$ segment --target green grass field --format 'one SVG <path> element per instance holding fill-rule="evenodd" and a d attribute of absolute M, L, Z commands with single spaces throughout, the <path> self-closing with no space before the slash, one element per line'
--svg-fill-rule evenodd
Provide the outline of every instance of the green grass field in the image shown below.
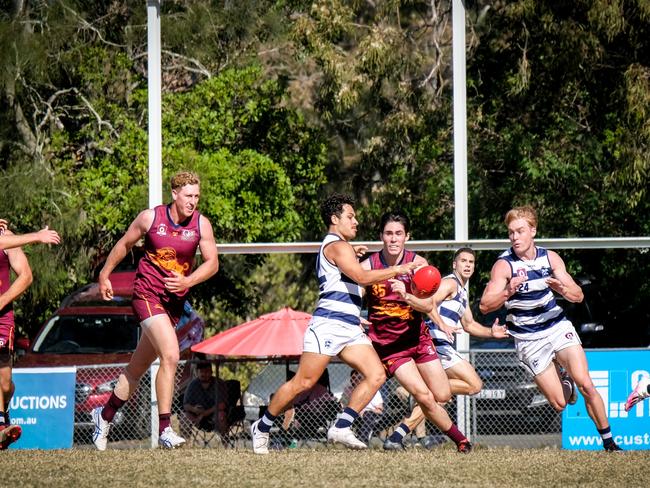
<path fill-rule="evenodd" d="M 297 449 L 273 452 L 266 456 L 257 456 L 248 450 L 234 449 L 182 449 L 171 451 L 138 449 L 97 451 L 82 449 L 62 451 L 6 451 L 1 454 L 4 476 L 0 486 L 31 487 L 106 487 L 134 486 L 168 488 L 193 487 L 340 487 L 408 487 L 433 486 L 553 487 L 580 486 L 635 487 L 648 486 L 650 451 L 618 453 L 565 451 L 557 449 L 477 449 L 469 455 L 461 455 L 446 446 L 429 451 L 413 449 L 397 453 L 372 450 L 362 452 L 333 448 L 313 450 Z"/>

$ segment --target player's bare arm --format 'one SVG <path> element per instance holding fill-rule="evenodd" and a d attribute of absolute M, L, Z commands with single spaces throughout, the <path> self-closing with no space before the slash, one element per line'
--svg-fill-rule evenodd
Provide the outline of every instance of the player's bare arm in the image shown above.
<path fill-rule="evenodd" d="M 498 316 L 490 327 L 484 326 L 475 320 L 470 308 L 467 307 L 461 319 L 461 325 L 466 332 L 476 337 L 489 338 L 504 339 L 509 337 L 508 331 L 506 326 L 499 323 Z"/>
<path fill-rule="evenodd" d="M 0 250 L 20 247 L 34 243 L 53 244 L 59 244 L 61 241 L 60 237 L 56 231 L 50 230 L 47 226 L 44 228 L 37 232 L 29 233 L 20 235 L 16 235 L 5 233 L 0 236 Z"/>
<path fill-rule="evenodd" d="M 431 303 L 431 308 L 427 315 L 440 330 L 445 333 L 450 340 L 454 340 L 454 335 L 460 331 L 460 327 L 455 328 L 448 325 L 440 316 L 438 310 L 439 305 L 445 300 L 449 299 L 456 292 L 457 284 L 455 280 L 447 278 L 442 280 L 438 289 L 432 297 L 428 299 Z"/>
<path fill-rule="evenodd" d="M 112 300 L 113 296 L 113 292 L 112 285 L 108 277 L 115 268 L 124 258 L 131 249 L 142 237 L 152 225 L 154 217 L 154 209 L 148 209 L 141 212 L 131 224 L 124 235 L 113 247 L 99 275 L 98 280 L 101 295 L 104 300 Z"/>
<path fill-rule="evenodd" d="M 418 311 L 424 313 L 430 313 L 432 304 L 430 299 L 421 299 L 407 292 L 406 289 L 405 283 L 397 279 L 389 279 L 392 291 L 398 294 L 409 306 Z"/>
<path fill-rule="evenodd" d="M 581 287 L 577 284 L 566 270 L 565 264 L 559 255 L 556 252 L 548 250 L 549 259 L 553 272 L 552 277 L 546 278 L 546 283 L 556 292 L 560 294 L 569 301 L 577 303 L 582 302 L 584 295 Z"/>
<path fill-rule="evenodd" d="M 7 250 L 7 255 L 10 267 L 17 276 L 6 292 L 0 295 L 0 309 L 2 309 L 21 295 L 31 284 L 33 280 L 33 275 L 26 256 L 20 248 Z"/>
<path fill-rule="evenodd" d="M 417 267 L 416 262 L 407 263 L 382 269 L 364 269 L 358 261 L 353 247 L 347 242 L 341 241 L 334 242 L 326 246 L 323 252 L 328 260 L 336 265 L 344 274 L 357 283 L 362 286 L 367 286 L 377 282 L 392 278 L 400 274 L 407 274 Z"/>
<path fill-rule="evenodd" d="M 525 281 L 526 277 L 519 277 L 511 278 L 511 272 L 510 267 L 506 261 L 499 259 L 492 267 L 490 280 L 483 293 L 480 304 L 480 309 L 482 313 L 487 313 L 498 309 L 517 291 L 517 287 Z"/>
<path fill-rule="evenodd" d="M 199 243 L 199 247 L 202 258 L 202 262 L 188 277 L 178 273 L 171 277 L 165 278 L 165 287 L 172 292 L 179 293 L 208 279 L 218 272 L 219 266 L 218 252 L 212 226 L 207 218 L 201 215 L 199 222 L 201 234 L 201 239 Z"/>

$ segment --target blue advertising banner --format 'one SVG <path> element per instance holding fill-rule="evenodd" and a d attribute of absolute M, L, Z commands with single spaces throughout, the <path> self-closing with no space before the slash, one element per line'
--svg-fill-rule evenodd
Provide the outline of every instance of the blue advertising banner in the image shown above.
<path fill-rule="evenodd" d="M 589 372 L 597 391 L 603 399 L 609 419 L 614 440 L 623 450 L 650 450 L 650 400 L 641 401 L 627 413 L 624 408 L 627 397 L 642 376 L 646 375 L 650 376 L 650 350 L 609 350 L 597 351 L 587 350 L 586 354 L 589 365 Z M 602 440 L 594 424 L 588 415 L 583 397 L 580 394 L 578 402 L 574 405 L 568 405 L 563 413 L 562 434 L 562 447 L 566 449 L 579 450 L 602 450 Z"/>
<path fill-rule="evenodd" d="M 73 441 L 76 367 L 61 367 L 59 368 L 26 368 L 13 370 L 13 380 L 16 386 L 15 393 L 10 403 L 11 423 L 22 428 L 22 435 L 18 441 L 10 445 L 10 449 L 54 449 L 71 448 Z"/>

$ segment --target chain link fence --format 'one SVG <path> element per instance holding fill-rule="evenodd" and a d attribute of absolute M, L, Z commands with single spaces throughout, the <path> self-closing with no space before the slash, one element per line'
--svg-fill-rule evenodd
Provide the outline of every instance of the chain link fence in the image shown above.
<path fill-rule="evenodd" d="M 484 384 L 483 390 L 476 396 L 454 398 L 446 407 L 451 417 L 474 442 L 486 446 L 507 446 L 519 448 L 561 445 L 561 415 L 553 410 L 536 387 L 531 376 L 519 363 L 513 350 L 482 350 L 470 352 L 469 357 Z M 297 362 L 266 362 L 262 363 L 232 362 L 211 363 L 213 374 L 220 376 L 206 391 L 217 400 L 213 414 L 202 416 L 186 410 L 195 400 L 184 394 L 197 372 L 196 361 L 179 362 L 172 411 L 172 425 L 193 447 L 250 447 L 249 425 L 264 412 L 272 395 L 282 383 L 292 376 L 297 368 Z M 351 369 L 346 364 L 335 362 L 329 365 L 326 374 L 313 389 L 296 399 L 293 406 L 277 419 L 271 433 L 271 449 L 300 447 L 319 448 L 325 446 L 327 430 L 344 406 L 351 387 Z M 151 387 L 151 374 L 147 373 L 141 380 L 139 388 L 115 417 L 109 437 L 109 448 L 147 448 L 155 445 L 157 430 L 157 407 Z M 91 445 L 93 429 L 90 412 L 106 402 L 124 365 L 107 365 L 78 367 L 75 404 L 75 442 L 76 446 Z M 412 409 L 414 402 L 393 377 L 380 389 L 383 405 L 367 409 L 353 426 L 356 435 L 373 447 L 380 448 L 384 440 Z M 405 440 L 407 447 L 432 446 L 447 442 L 447 438 L 434 426 L 427 421 L 412 432 Z M 235 379 L 251 375 L 251 371 L 259 371 L 241 382 Z M 458 409 L 458 402 L 463 402 L 464 409 Z"/>

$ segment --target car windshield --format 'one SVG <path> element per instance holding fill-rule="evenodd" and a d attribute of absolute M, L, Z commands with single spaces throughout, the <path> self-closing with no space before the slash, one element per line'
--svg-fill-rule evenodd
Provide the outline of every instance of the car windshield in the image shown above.
<path fill-rule="evenodd" d="M 137 344 L 138 336 L 138 325 L 134 316 L 121 314 L 119 315 L 66 315 L 53 317 L 48 323 L 34 345 L 34 352 L 70 354 L 129 352 L 134 350 Z"/>

